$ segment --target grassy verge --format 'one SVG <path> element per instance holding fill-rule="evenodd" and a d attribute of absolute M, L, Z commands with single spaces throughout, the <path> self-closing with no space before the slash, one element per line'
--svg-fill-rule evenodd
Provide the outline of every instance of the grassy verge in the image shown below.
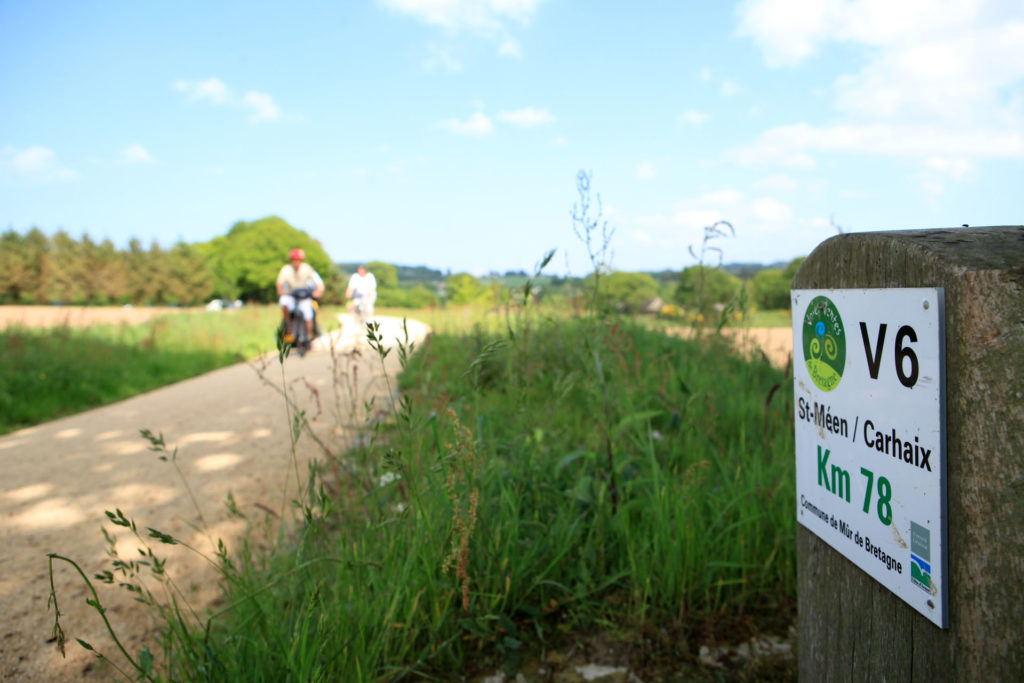
<path fill-rule="evenodd" d="M 271 553 L 244 548 L 216 559 L 224 574 L 225 607 L 196 626 L 167 608 L 160 671 L 147 666 L 143 675 L 174 680 L 394 680 L 460 676 L 500 667 L 513 675 L 527 660 L 569 645 L 597 629 L 644 641 L 671 639 L 658 653 L 640 648 L 630 664 L 641 673 L 667 651 L 677 670 L 698 666 L 697 647 L 708 634 L 741 640 L 757 630 L 785 629 L 795 598 L 792 432 L 785 377 L 774 367 L 737 358 L 719 337 L 708 335 L 695 342 L 673 339 L 622 320 L 518 319 L 499 334 L 481 324 L 468 334 L 435 334 L 427 347 L 410 359 L 401 380 L 404 399 L 391 422 L 370 428 L 361 448 L 311 478 L 297 528 L 280 538 Z"/>
<path fill-rule="evenodd" d="M 276 307 L 248 307 L 237 311 L 180 313 L 161 317 L 139 325 L 107 325 L 82 328 L 61 327 L 45 329 L 8 328 L 0 332 L 0 434 L 123 399 L 253 357 L 273 347 L 275 327 L 281 315 Z"/>

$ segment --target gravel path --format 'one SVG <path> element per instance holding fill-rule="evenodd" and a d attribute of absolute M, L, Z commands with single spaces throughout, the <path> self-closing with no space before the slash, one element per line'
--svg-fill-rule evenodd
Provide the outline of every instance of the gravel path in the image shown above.
<path fill-rule="evenodd" d="M 346 314 L 331 353 L 327 339 L 304 358 L 292 357 L 285 362 L 283 378 L 277 358 L 229 367 L 115 404 L 0 437 L 0 460 L 3 464 L 0 506 L 0 681 L 46 681 L 105 678 L 92 656 L 73 640 L 79 637 L 111 656 L 117 651 L 96 613 L 85 604 L 87 588 L 69 564 L 55 562 L 55 584 L 68 644 L 64 660 L 51 640 L 54 611 L 46 609 L 49 590 L 47 553 L 55 552 L 77 561 L 88 576 L 110 567 L 101 525 L 117 535 L 119 552 L 131 551 L 127 530 L 107 524 L 104 511 L 119 508 L 141 528 L 154 527 L 208 551 L 211 543 L 193 528 L 200 518 L 172 463 L 162 462 L 139 435 L 140 428 L 163 434 L 195 496 L 212 537 L 234 548 L 246 525 L 228 515 L 224 501 L 230 490 L 241 512 L 260 520 L 268 509 L 278 514 L 297 493 L 295 469 L 290 456 L 288 418 L 280 390 L 283 385 L 307 413 L 317 437 L 338 451 L 351 440 L 352 432 L 338 424 L 353 424 L 346 416 L 373 393 L 387 397 L 380 361 L 363 340 L 364 331 Z M 168 567 L 195 607 L 205 605 L 217 597 L 215 571 L 204 561 L 176 547 L 157 545 L 158 555 L 169 557 Z M 100 597 L 118 634 L 127 637 L 129 652 L 135 655 L 143 639 L 156 633 L 147 613 L 123 591 L 97 582 Z M 307 434 L 298 443 L 299 473 L 306 476 L 306 462 L 323 453 Z M 389 345 L 400 332 L 401 320 L 381 318 L 381 332 Z M 419 341 L 429 332 L 424 325 L 409 322 L 410 337 Z M 388 374 L 398 371 L 397 352 L 387 356 Z M 256 371 L 262 366 L 267 382 Z"/>

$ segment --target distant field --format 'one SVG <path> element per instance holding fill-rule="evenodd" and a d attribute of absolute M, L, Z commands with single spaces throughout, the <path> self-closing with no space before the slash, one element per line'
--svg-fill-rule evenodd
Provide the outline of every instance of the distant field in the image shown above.
<path fill-rule="evenodd" d="M 98 307 L 73 306 L 0 306 L 0 330 L 16 325 L 29 328 L 64 326 L 73 327 L 87 327 L 99 324 L 138 324 L 162 315 L 184 312 L 197 309 L 174 307 Z"/>
<path fill-rule="evenodd" d="M 280 312 L 276 306 L 248 306 L 241 309 L 212 313 L 201 309 L 159 308 L 3 307 L 0 312 L 0 434 L 123 399 L 256 356 L 273 349 Z"/>
<path fill-rule="evenodd" d="M 774 365 L 781 368 L 791 362 L 793 337 L 791 329 L 787 327 L 758 327 L 754 328 L 723 328 L 723 334 L 732 340 L 740 351 L 746 354 L 762 355 Z M 669 327 L 664 330 L 667 335 L 684 338 L 691 338 L 695 336 L 693 329 L 688 327 Z"/>

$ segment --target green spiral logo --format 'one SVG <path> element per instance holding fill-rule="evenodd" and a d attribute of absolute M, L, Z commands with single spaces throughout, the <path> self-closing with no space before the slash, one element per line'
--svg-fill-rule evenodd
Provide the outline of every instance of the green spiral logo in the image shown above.
<path fill-rule="evenodd" d="M 809 303 L 803 319 L 803 344 L 804 360 L 810 376 L 815 385 L 825 391 L 831 391 L 839 385 L 845 368 L 846 352 L 846 341 L 845 328 L 838 310 L 827 296 L 817 296 Z"/>

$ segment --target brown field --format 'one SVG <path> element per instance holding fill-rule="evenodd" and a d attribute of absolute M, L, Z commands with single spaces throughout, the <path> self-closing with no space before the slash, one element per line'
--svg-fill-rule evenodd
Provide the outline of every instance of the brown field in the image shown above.
<path fill-rule="evenodd" d="M 173 307 L 98 307 L 72 306 L 0 306 L 0 330 L 13 326 L 30 327 L 53 327 L 57 326 L 84 327 L 99 324 L 138 324 L 159 316 L 196 309 Z"/>
<path fill-rule="evenodd" d="M 755 328 L 737 329 L 725 328 L 722 333 L 731 339 L 739 350 L 745 353 L 751 353 L 762 355 L 775 366 L 783 368 L 790 362 L 793 350 L 793 337 L 791 328 L 786 327 L 778 328 Z M 689 338 L 693 336 L 693 329 L 680 327 L 666 329 L 667 334 L 684 338 Z"/>

